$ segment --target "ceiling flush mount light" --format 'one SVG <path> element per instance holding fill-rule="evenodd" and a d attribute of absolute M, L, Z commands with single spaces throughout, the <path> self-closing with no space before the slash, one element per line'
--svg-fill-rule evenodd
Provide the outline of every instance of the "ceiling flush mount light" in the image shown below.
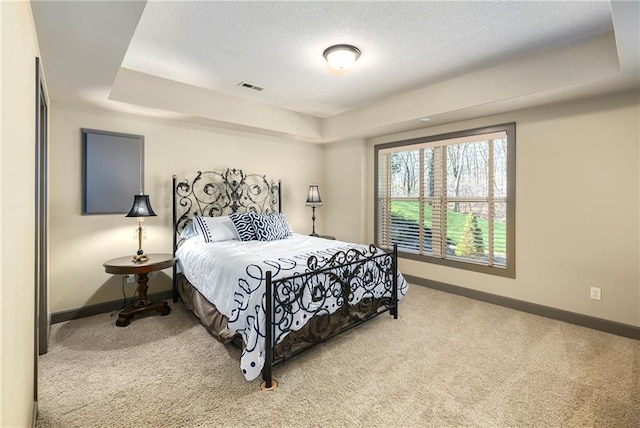
<path fill-rule="evenodd" d="M 324 51 L 323 55 L 332 69 L 339 71 L 343 71 L 348 70 L 359 57 L 361 54 L 360 50 L 354 46 L 346 44 L 340 44 L 338 45 L 331 46 Z"/>

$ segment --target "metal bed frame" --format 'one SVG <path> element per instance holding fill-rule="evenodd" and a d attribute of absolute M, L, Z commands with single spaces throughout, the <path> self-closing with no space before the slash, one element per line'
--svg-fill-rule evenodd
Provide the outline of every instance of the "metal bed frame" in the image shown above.
<path fill-rule="evenodd" d="M 272 378 L 272 367 L 314 346 L 388 311 L 394 319 L 398 319 L 398 287 L 397 246 L 393 246 L 393 251 L 382 251 L 371 245 L 366 252 L 354 248 L 337 252 L 329 257 L 309 256 L 304 273 L 274 280 L 271 270 L 266 272 L 265 283 L 265 313 L 270 325 L 266 330 L 266 357 L 262 372 L 263 381 L 261 385 L 263 390 L 273 390 L 278 382 Z M 247 211 L 263 212 L 282 211 L 281 196 L 281 182 L 271 184 L 264 175 L 246 174 L 240 169 L 228 169 L 222 172 L 209 171 L 197 173 L 193 179 L 178 181 L 177 176 L 173 175 L 173 255 L 183 240 L 179 235 L 195 215 L 218 216 Z M 303 310 L 314 313 L 309 322 L 302 329 L 293 329 L 295 312 Z M 339 309 L 332 313 L 322 304 L 330 296 L 335 297 Z M 173 271 L 173 302 L 178 301 L 178 273 L 175 265 Z M 385 290 L 384 295 L 377 297 L 374 289 L 382 284 Z M 355 292 L 362 296 L 357 303 L 351 302 Z M 282 333 L 276 337 L 276 325 Z M 312 310 L 309 301 L 317 308 Z"/>

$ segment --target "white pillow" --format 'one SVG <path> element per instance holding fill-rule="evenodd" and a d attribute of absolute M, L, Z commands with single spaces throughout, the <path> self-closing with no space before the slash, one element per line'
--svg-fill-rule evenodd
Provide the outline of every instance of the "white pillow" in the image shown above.
<path fill-rule="evenodd" d="M 194 238 L 192 237 L 198 236 L 199 232 L 195 229 L 194 222 L 190 221 L 184 228 L 180 235 L 180 237 L 186 240 L 187 239 Z"/>
<path fill-rule="evenodd" d="M 232 221 L 229 216 L 207 217 L 195 216 L 193 221 L 195 228 L 199 235 L 204 237 L 205 242 L 218 242 L 232 240 L 240 240 Z"/>

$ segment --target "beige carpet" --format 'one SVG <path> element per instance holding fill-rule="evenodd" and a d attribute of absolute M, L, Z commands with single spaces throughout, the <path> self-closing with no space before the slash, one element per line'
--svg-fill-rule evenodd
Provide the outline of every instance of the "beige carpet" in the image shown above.
<path fill-rule="evenodd" d="M 239 350 L 217 343 L 180 303 L 172 305 L 171 316 L 151 316 L 135 319 L 129 327 L 119 328 L 108 314 L 53 325 L 50 352 L 40 358 L 39 407 L 37 427 L 139 427 L 298 426 L 329 427 L 373 426 L 496 427 L 640 427 L 640 342 L 559 322 L 413 285 L 401 304 L 399 321 L 383 316 L 273 368 L 280 385 L 274 393 L 260 392 L 259 381 L 245 382 L 239 368 Z"/>

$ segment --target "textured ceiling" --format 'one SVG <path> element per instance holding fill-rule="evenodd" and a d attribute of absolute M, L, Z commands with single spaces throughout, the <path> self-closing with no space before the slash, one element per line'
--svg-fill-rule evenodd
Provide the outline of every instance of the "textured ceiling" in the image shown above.
<path fill-rule="evenodd" d="M 125 68 L 277 106 L 318 117 L 326 117 L 357 108 L 446 79 L 513 59 L 529 53 L 571 44 L 613 29 L 610 1 L 448 2 L 361 2 L 249 2 L 175 2 L 149 1 L 146 6 L 122 63 Z M 329 71 L 322 56 L 324 48 L 337 43 L 351 43 L 361 49 L 363 55 L 349 72 L 340 75 Z M 260 92 L 236 86 L 241 80 L 265 88 Z"/>

